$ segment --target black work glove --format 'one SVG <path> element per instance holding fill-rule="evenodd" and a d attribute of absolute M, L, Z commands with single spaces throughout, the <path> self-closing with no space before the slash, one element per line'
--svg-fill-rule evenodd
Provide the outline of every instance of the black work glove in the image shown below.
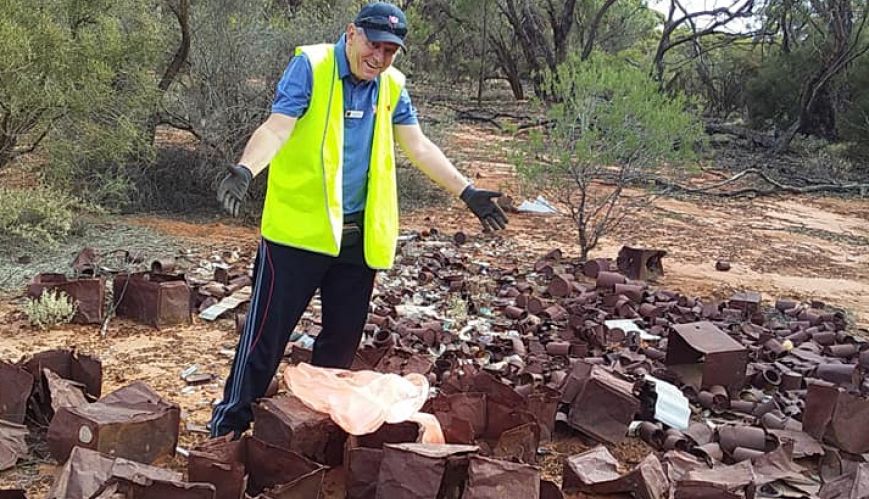
<path fill-rule="evenodd" d="M 253 176 L 252 172 L 246 167 L 241 164 L 230 166 L 228 172 L 221 182 L 217 190 L 217 200 L 222 204 L 225 211 L 234 217 L 238 215 L 241 204 L 245 197 Z"/>
<path fill-rule="evenodd" d="M 502 196 L 500 192 L 475 189 L 472 185 L 468 185 L 462 192 L 460 197 L 480 220 L 483 225 L 485 230 L 499 230 L 505 228 L 507 223 L 506 215 L 493 199 Z"/>

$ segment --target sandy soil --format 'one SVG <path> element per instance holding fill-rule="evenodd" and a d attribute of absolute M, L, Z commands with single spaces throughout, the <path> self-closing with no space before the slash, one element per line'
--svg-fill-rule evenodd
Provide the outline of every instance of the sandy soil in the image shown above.
<path fill-rule="evenodd" d="M 779 297 L 820 300 L 848 311 L 856 327 L 869 328 L 869 200 L 848 200 L 818 197 L 778 198 L 753 200 L 663 199 L 604 239 L 591 257 L 615 257 L 623 243 L 668 250 L 664 263 L 666 275 L 656 285 L 701 297 L 726 297 L 738 290 L 760 291 L 767 303 Z M 100 356 L 104 367 L 104 393 L 141 379 L 182 407 L 181 447 L 188 447 L 205 438 L 203 434 L 187 430 L 186 424 L 202 425 L 209 419 L 211 403 L 222 395 L 220 382 L 189 389 L 179 376 L 190 365 L 225 378 L 231 359 L 224 351 L 234 348 L 236 339 L 230 319 L 159 330 L 123 321 L 113 321 L 106 338 L 101 338 L 96 327 L 74 326 L 42 333 L 26 327 L 13 299 L 0 303 L 0 359 L 16 360 L 25 354 L 55 347 L 71 347 Z M 477 221 L 457 200 L 452 205 L 403 214 L 403 228 L 410 230 L 436 228 L 445 232 L 461 230 L 470 234 L 481 259 L 499 258 L 502 264 L 534 262 L 527 255 L 539 255 L 558 247 L 571 256 L 578 254 L 575 231 L 566 216 L 513 214 L 508 230 L 498 235 L 481 235 Z M 519 189 L 503 149 L 509 141 L 503 136 L 480 127 L 457 125 L 444 148 L 480 186 L 505 190 L 520 202 Z M 131 217 L 126 222 L 182 239 L 191 249 L 236 248 L 246 253 L 253 250 L 258 230 L 236 225 L 227 220 L 211 223 L 195 223 L 149 217 Z M 32 456 L 14 469 L 0 473 L 0 487 L 25 487 L 33 498 L 42 496 L 52 480 L 53 461 Z M 560 475 L 560 457 L 584 449 L 588 443 L 575 438 L 559 438 L 542 464 L 548 475 Z M 635 441 L 615 450 L 624 463 L 636 463 L 649 450 Z M 717 259 L 727 259 L 734 267 L 728 272 L 717 272 L 714 266 Z M 176 469 L 184 469 L 183 457 L 162 463 Z M 340 484 L 332 484 L 332 497 L 340 497 Z"/>

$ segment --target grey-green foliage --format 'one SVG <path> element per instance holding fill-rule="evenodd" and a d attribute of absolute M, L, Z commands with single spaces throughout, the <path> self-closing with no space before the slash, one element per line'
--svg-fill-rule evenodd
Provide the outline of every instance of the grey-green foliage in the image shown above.
<path fill-rule="evenodd" d="M 9 0 L 0 4 L 0 119 L 4 124 L 0 141 L 0 168 L 32 145 L 46 132 L 52 121 L 61 114 L 66 106 L 70 88 L 66 83 L 71 81 L 65 55 L 65 37 L 43 10 L 30 8 L 29 2 Z"/>
<path fill-rule="evenodd" d="M 752 40 L 738 40 L 728 43 L 725 37 L 718 35 L 710 35 L 699 42 L 701 47 L 710 49 L 698 57 L 694 46 L 688 43 L 672 50 L 668 58 L 665 80 L 669 81 L 668 87 L 682 91 L 700 101 L 705 115 L 725 119 L 734 114 L 741 114 L 745 109 L 749 91 L 746 87 L 747 83 L 755 78 L 763 58 Z M 778 106 L 782 99 L 791 99 L 787 90 L 799 92 L 797 79 L 776 82 L 778 87 L 773 93 L 762 98 L 764 105 Z M 722 45 L 717 49 L 711 49 L 717 45 Z"/>
<path fill-rule="evenodd" d="M 348 0 L 334 2 L 330 9 L 300 9 L 294 12 L 273 10 L 271 0 L 216 0 L 194 4 L 192 22 L 194 27 L 188 74 L 171 102 L 172 114 L 184 117 L 206 143 L 232 153 L 240 152 L 250 132 L 267 117 L 274 95 L 275 85 L 293 54 L 294 47 L 306 44 L 335 42 L 355 13 L 355 3 Z"/>
<path fill-rule="evenodd" d="M 675 175 L 688 163 L 696 159 L 695 149 L 703 142 L 702 125 L 688 110 L 688 102 L 681 95 L 669 96 L 658 92 L 656 85 L 645 72 L 619 59 L 596 53 L 586 62 L 572 56 L 553 73 L 546 74 L 545 82 L 557 102 L 549 107 L 548 116 L 552 124 L 546 134 L 535 135 L 517 159 L 518 171 L 528 186 L 567 206 L 577 227 L 581 254 L 583 260 L 602 236 L 620 222 L 630 209 L 648 201 L 649 195 L 625 195 L 625 189 L 642 183 L 652 175 Z"/>
<path fill-rule="evenodd" d="M 804 80 L 810 77 L 812 72 L 819 62 L 814 50 L 803 46 L 790 53 L 769 55 L 758 68 L 755 74 L 747 78 L 745 95 L 747 115 L 752 126 L 762 128 L 766 125 L 772 125 L 780 129 L 786 127 L 799 116 L 800 88 Z"/>
<path fill-rule="evenodd" d="M 869 159 L 869 59 L 864 57 L 855 63 L 847 75 L 848 88 L 844 93 L 845 104 L 837 124 L 841 138 L 848 143 L 849 155 L 855 160 L 865 165 Z M 865 166 L 863 170 L 869 170 Z"/>
<path fill-rule="evenodd" d="M 43 249 L 54 246 L 73 230 L 75 215 L 83 206 L 78 201 L 56 190 L 42 188 L 32 189 L 10 189 L 2 188 L 0 192 L 0 240 L 4 241 L 0 252 L 11 252 L 25 247 Z"/>
<path fill-rule="evenodd" d="M 0 7 L 0 116 L 6 124 L 0 134 L 0 167 L 22 150 L 44 138 L 52 143 L 53 159 L 69 164 L 86 162 L 80 156 L 99 161 L 104 156 L 115 159 L 119 149 L 126 153 L 138 138 L 133 124 L 153 100 L 154 63 L 159 55 L 159 45 L 154 43 L 159 31 L 145 2 L 129 0 L 5 0 Z M 62 147 L 70 141 L 75 141 L 75 148 Z"/>
<path fill-rule="evenodd" d="M 2 62 L 4 103 L 14 110 L 27 106 L 39 111 L 38 122 L 22 139 L 31 140 L 43 131 L 49 131 L 43 144 L 51 161 L 45 175 L 55 186 L 76 191 L 78 195 L 110 204 L 122 203 L 130 194 L 123 181 L 127 173 L 123 165 L 131 159 L 150 155 L 150 139 L 143 125 L 156 109 L 159 95 L 156 90 L 157 72 L 164 55 L 166 31 L 155 15 L 152 3 L 132 0 L 9 0 L 3 3 L 2 17 L 6 29 L 21 32 L 15 36 L 2 36 L 0 53 L 16 53 L 15 57 Z"/>
<path fill-rule="evenodd" d="M 656 28 L 660 23 L 659 14 L 647 6 L 646 2 L 639 0 L 619 0 L 610 7 L 602 19 L 596 35 L 595 48 L 607 53 L 613 54 L 633 48 L 643 48 L 647 51 L 654 49 L 651 45 L 655 42 Z M 584 39 L 588 36 L 588 32 L 593 18 L 605 0 L 584 0 L 578 4 L 578 15 L 577 38 Z"/>
<path fill-rule="evenodd" d="M 35 299 L 27 299 L 23 305 L 22 310 L 27 317 L 30 324 L 35 327 L 41 330 L 47 330 L 59 325 L 70 323 L 76 313 L 77 305 L 68 294 L 62 291 L 47 290 Z"/>
<path fill-rule="evenodd" d="M 413 63 L 413 67 L 422 70 L 416 78 L 424 78 L 432 76 L 445 76 L 452 81 L 463 79 L 474 81 L 479 74 L 480 50 L 484 43 L 482 39 L 484 11 L 487 17 L 486 32 L 490 36 L 497 30 L 502 21 L 492 0 L 437 0 L 432 2 L 413 3 L 407 13 L 410 30 L 408 35 L 409 59 Z M 495 63 L 494 55 L 489 48 L 489 52 L 482 62 L 486 65 L 485 70 L 490 72 Z"/>

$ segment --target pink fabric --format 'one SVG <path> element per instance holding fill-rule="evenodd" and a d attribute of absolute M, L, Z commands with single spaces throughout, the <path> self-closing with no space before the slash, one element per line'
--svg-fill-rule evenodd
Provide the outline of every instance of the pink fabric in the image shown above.
<path fill-rule="evenodd" d="M 433 415 L 419 412 L 428 397 L 430 387 L 426 377 L 414 373 L 404 376 L 368 371 L 354 371 L 316 367 L 302 363 L 295 366 L 289 366 L 284 373 L 284 379 L 291 393 L 312 409 L 329 414 L 333 421 L 351 435 L 362 435 L 372 433 L 385 423 L 397 423 L 405 421 L 419 422 L 423 429 L 422 442 L 427 443 L 445 443 L 440 425 Z"/>

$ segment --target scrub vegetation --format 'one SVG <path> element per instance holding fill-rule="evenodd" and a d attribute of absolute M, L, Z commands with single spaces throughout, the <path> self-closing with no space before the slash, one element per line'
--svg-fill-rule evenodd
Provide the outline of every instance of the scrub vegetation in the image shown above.
<path fill-rule="evenodd" d="M 39 296 L 41 297 L 34 299 L 26 299 L 22 309 L 28 320 L 31 325 L 41 330 L 48 330 L 57 326 L 69 323 L 72 319 L 76 312 L 77 307 L 73 300 L 67 294 L 62 291 L 46 291 Z"/>
<path fill-rule="evenodd" d="M 817 192 L 866 193 L 869 148 L 869 40 L 866 0 L 768 1 L 738 0 L 713 12 L 687 11 L 678 0 L 666 1 L 658 12 L 639 0 L 457 0 L 403 1 L 411 27 L 407 51 L 395 63 L 410 76 L 415 103 L 424 109 L 422 122 L 431 136 L 462 121 L 484 121 L 498 128 L 522 165 L 572 165 L 568 170 L 579 185 L 599 174 L 618 177 L 651 193 L 693 190 L 677 183 L 676 166 L 698 159 L 725 167 L 724 174 L 757 179 L 745 194 Z M 56 206 L 71 196 L 114 212 L 204 213 L 217 209 L 212 192 L 226 165 L 238 157 L 251 132 L 268 116 L 275 83 L 297 44 L 335 41 L 363 1 L 277 0 L 151 0 L 7 0 L 0 7 L 0 173 L 24 170 L 57 196 L 35 195 L 33 203 L 46 203 L 26 215 L 15 236 L 51 242 L 70 230 Z M 423 195 L 432 189 L 422 176 L 404 170 L 400 174 L 404 210 L 440 199 Z M 22 219 L 4 206 L 2 230 Z M 499 114 L 499 106 L 513 99 L 520 111 Z M 447 90 L 439 96 L 416 90 L 434 84 Z M 264 175 L 255 182 L 252 197 L 262 199 Z M 579 238 L 584 247 L 592 247 L 596 229 Z M 256 219 L 258 202 L 247 203 L 247 220 Z"/>

